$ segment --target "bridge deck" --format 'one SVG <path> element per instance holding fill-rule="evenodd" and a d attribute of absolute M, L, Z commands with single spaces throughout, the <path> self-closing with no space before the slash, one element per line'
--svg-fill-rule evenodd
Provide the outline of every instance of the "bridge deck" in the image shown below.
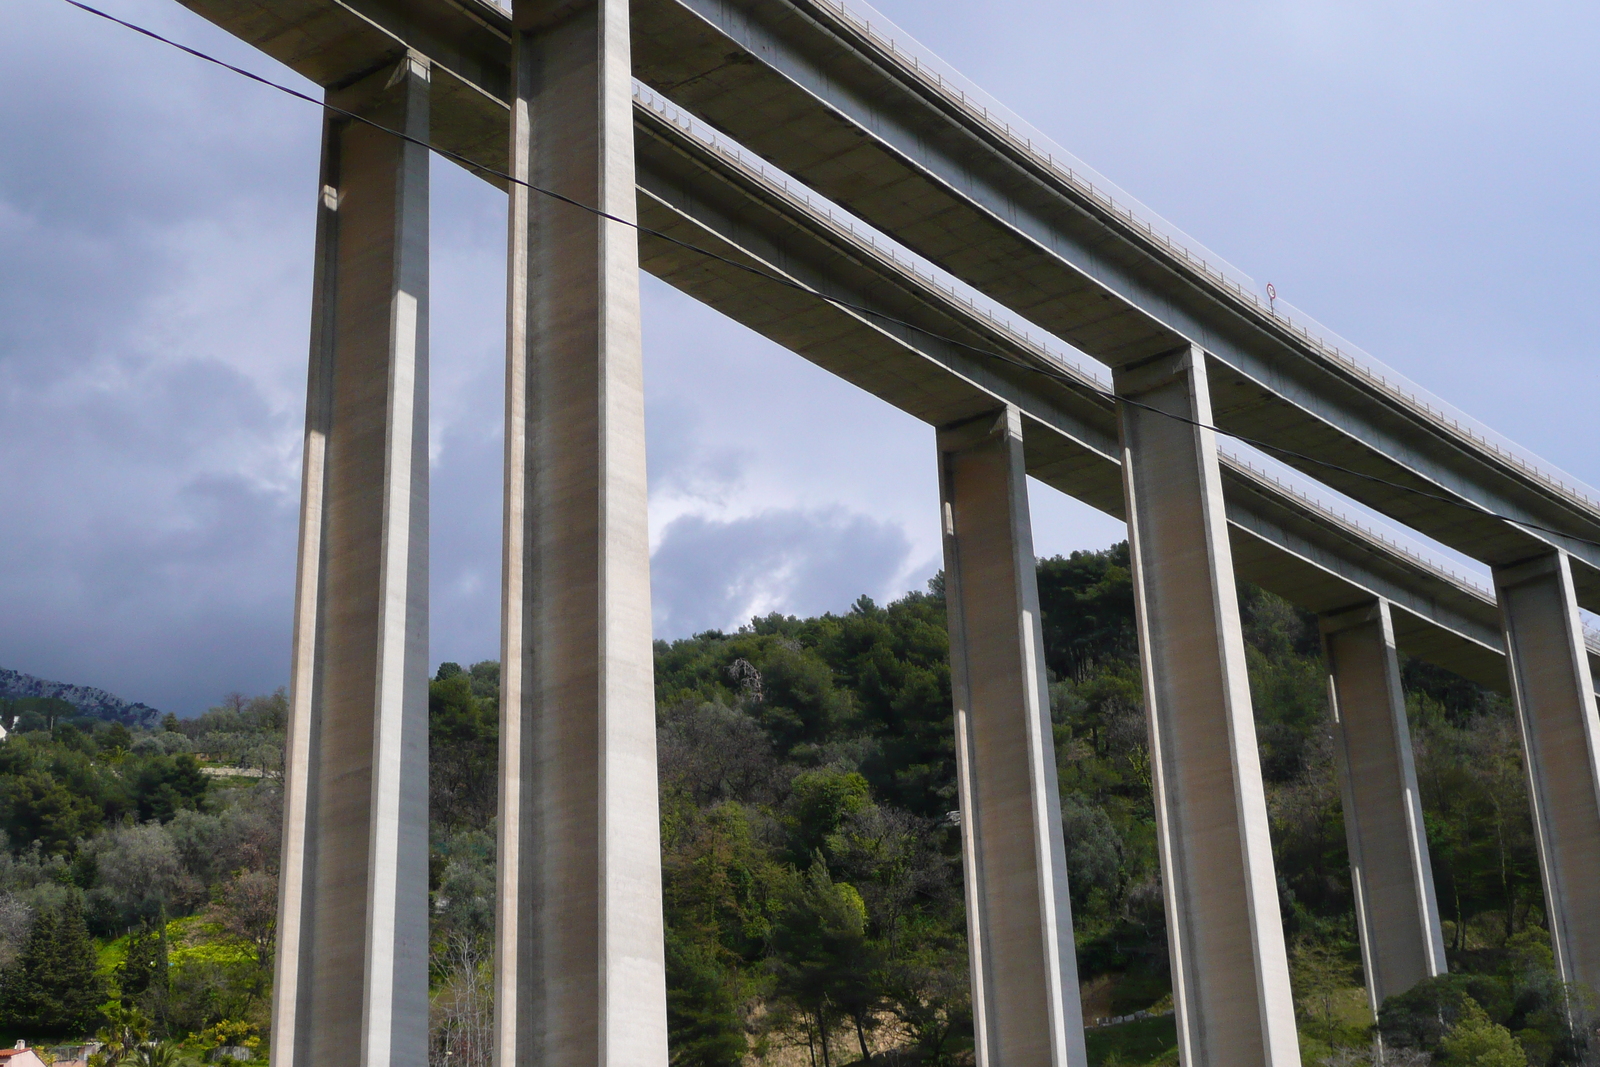
<path fill-rule="evenodd" d="M 1488 509 L 1583 538 L 1600 539 L 1600 507 L 1464 431 L 1378 376 L 1365 373 L 1269 312 L 1254 295 L 1216 274 L 1066 177 L 1060 167 L 962 101 L 927 70 L 915 67 L 823 0 L 750 0 L 735 7 L 712 0 L 634 0 L 635 73 L 641 80 L 942 267 L 1103 362 L 1116 366 L 1194 341 L 1209 353 L 1217 423 L 1235 432 L 1468 505 L 1459 506 L 1285 456 L 1290 463 L 1356 499 L 1485 563 L 1504 563 L 1563 545 L 1580 563 L 1580 597 L 1600 607 L 1600 545 L 1540 534 L 1476 510 Z"/>

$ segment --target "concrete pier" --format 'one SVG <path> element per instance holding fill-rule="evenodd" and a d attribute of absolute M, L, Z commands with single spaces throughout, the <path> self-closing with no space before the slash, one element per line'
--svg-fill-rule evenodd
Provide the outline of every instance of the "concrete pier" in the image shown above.
<path fill-rule="evenodd" d="M 1299 1062 L 1232 569 L 1324 618 L 1362 936 L 1374 1001 L 1442 966 L 1397 692 L 1394 647 L 1493 688 L 1513 680 L 1557 963 L 1563 977 L 1600 985 L 1600 729 L 1578 605 L 1600 608 L 1600 509 L 1559 472 L 1506 454 L 1377 373 L 1366 373 L 1184 240 L 1121 203 L 958 92 L 885 24 L 790 0 L 519 0 L 514 11 L 471 0 L 179 0 L 328 90 L 332 102 L 431 143 L 499 188 L 506 168 L 572 202 L 511 190 L 497 1064 L 666 1063 L 637 268 L 646 270 L 939 430 L 979 1059 L 986 1064 L 1080 1063 L 1082 1051 L 1021 470 L 1130 524 L 1181 1054 L 1189 1067 Z M 273 1040 L 275 1063 L 421 1063 L 426 1025 L 426 162 L 424 150 L 344 118 L 327 122 L 309 400 Z M 1217 454 L 1209 424 L 1280 447 L 1311 476 L 1495 569 L 1499 602 L 1300 492 Z M 802 189 L 812 190 L 1016 312 L 1015 328 L 930 281 Z M 1113 368 L 1122 403 L 1027 335 L 1035 325 Z M 705 124 L 739 142 L 765 166 L 702 136 Z M 642 234 L 574 205 L 629 219 L 645 211 Z M 630 108 L 630 76 L 651 88 Z"/>
<path fill-rule="evenodd" d="M 1165 894 L 1180 1056 L 1186 1067 L 1283 1067 L 1300 1064 L 1299 1052 L 1215 440 L 1204 353 L 1191 347 L 1116 371 L 1122 454 L 1147 709 L 1151 732 L 1151 762 Z"/>
<path fill-rule="evenodd" d="M 285 817 L 272 1048 L 273 1067 L 357 1061 L 364 1067 L 421 1066 L 427 1062 L 427 589 L 428 493 L 427 398 L 429 159 L 427 150 L 330 112 L 324 127 L 285 796 Z M 329 102 L 425 141 L 429 134 L 429 67 L 410 56 L 328 96 Z"/>
<path fill-rule="evenodd" d="M 945 556 L 945 590 L 949 630 L 977 1062 L 984 1067 L 1087 1067 L 1052 730 L 1043 660 L 1042 636 L 1019 411 L 1009 408 L 940 430 L 937 437 Z"/>
<path fill-rule="evenodd" d="M 1600 720 L 1568 556 L 1559 550 L 1523 563 L 1495 568 L 1494 577 L 1503 620 L 1515 704 L 1529 776 L 1530 798 L 1545 894 L 1547 918 L 1557 970 L 1562 979 L 1600 989 Z"/>
<path fill-rule="evenodd" d="M 1320 619 L 1328 670 L 1335 754 L 1339 774 L 1358 925 L 1370 1005 L 1375 1015 L 1384 999 L 1448 969 L 1416 779 L 1414 761 L 1389 604 L 1381 600 Z"/>
<path fill-rule="evenodd" d="M 637 237 L 629 227 L 516 185 L 510 189 L 509 332 L 508 347 L 496 1061 L 502 1067 L 649 1067 L 667 1062 Z M 511 156 L 516 177 L 629 220 L 636 214 L 628 0 L 518 1 L 514 10 Z"/>

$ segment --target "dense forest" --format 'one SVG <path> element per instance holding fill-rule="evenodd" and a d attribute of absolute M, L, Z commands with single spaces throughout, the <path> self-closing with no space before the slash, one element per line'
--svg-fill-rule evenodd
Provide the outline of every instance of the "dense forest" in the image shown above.
<path fill-rule="evenodd" d="M 178 1039 L 177 1049 L 199 1055 L 221 1046 L 261 1051 L 270 1011 L 271 964 L 281 817 L 281 758 L 288 702 L 281 692 L 252 700 L 236 696 L 195 719 L 168 716 L 154 730 L 85 718 L 59 699 L 8 700 L 0 704 L 0 720 L 10 731 L 0 746 L 0 827 L 7 847 L 0 854 L 0 1037 L 6 1045 L 101 1038 L 103 1063 L 164 1062 L 162 1047 L 144 1047 L 151 1040 Z"/>
<path fill-rule="evenodd" d="M 734 633 L 709 632 L 655 647 L 670 1026 L 675 1066 L 970 1063 L 971 1026 L 944 602 L 938 580 L 884 607 L 863 598 L 841 615 L 757 618 Z M 228 701 L 193 721 L 169 717 L 155 730 L 85 720 L 57 701 L 17 701 L 0 707 L 11 730 L 0 755 L 0 1039 L 65 1040 L 102 1032 L 110 1058 L 141 1048 L 197 1056 L 223 1044 L 265 1057 L 285 703 L 281 695 Z M 1504 699 L 1416 661 L 1403 671 L 1451 972 L 1385 1003 L 1379 1025 L 1388 1064 L 1600 1064 L 1594 998 L 1553 978 L 1517 736 Z M 1164 919 L 1126 545 L 1040 561 L 1039 584 L 1083 1004 L 1096 1064 L 1176 1064 Z M 1372 1062 L 1375 1032 L 1364 1000 L 1316 620 L 1250 586 L 1239 592 L 1305 1062 L 1344 1065 Z M 441 665 L 430 689 L 433 1062 L 488 1067 L 499 665 Z"/>

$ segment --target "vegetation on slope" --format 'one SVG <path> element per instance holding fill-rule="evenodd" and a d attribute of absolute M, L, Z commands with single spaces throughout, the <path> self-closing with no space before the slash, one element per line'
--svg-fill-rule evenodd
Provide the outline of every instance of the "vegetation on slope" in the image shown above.
<path fill-rule="evenodd" d="M 735 633 L 708 632 L 655 649 L 670 1021 L 674 1064 L 713 1067 L 764 1057 L 771 1063 L 956 1063 L 970 1061 L 971 1026 L 944 604 L 940 582 L 883 607 L 864 598 L 842 615 L 758 618 Z M 282 695 L 228 705 L 155 731 L 74 723 L 27 709 L 0 751 L 0 823 L 10 848 L 0 859 L 0 1005 L 30 1003 L 26 1037 L 79 1034 L 136 1008 L 156 1035 L 200 1045 L 259 1043 L 268 1009 L 283 706 Z M 1381 1024 L 1391 1063 L 1431 1054 L 1437 1062 L 1583 1063 L 1593 1018 L 1586 999 L 1553 980 L 1518 746 L 1506 702 L 1458 679 L 1412 662 L 1404 673 L 1451 972 L 1385 1004 Z M 1099 1063 L 1174 1063 L 1169 975 L 1127 551 L 1122 546 L 1039 563 L 1044 638 L 1085 1016 L 1142 1018 L 1091 1030 L 1091 1055 Z M 1241 586 L 1240 595 L 1284 918 L 1307 1063 L 1363 1063 L 1371 1050 L 1316 622 L 1262 591 Z M 442 665 L 431 687 L 433 1059 L 460 1065 L 489 1063 L 499 671 L 496 664 Z M 89 960 L 91 935 L 101 948 L 91 1004 L 44 988 L 28 958 Z M 247 769 L 254 777 L 215 778 L 205 763 Z"/>
<path fill-rule="evenodd" d="M 11 707 L 11 733 L 0 745 L 0 826 L 7 848 L 0 852 L 0 1040 L 44 1043 L 133 1030 L 182 1040 L 195 1052 L 226 1044 L 258 1048 L 269 1018 L 270 970 L 281 815 L 281 751 L 288 704 L 282 692 L 250 701 L 237 696 L 194 720 L 168 718 L 154 730 L 92 720 L 47 700 Z"/>

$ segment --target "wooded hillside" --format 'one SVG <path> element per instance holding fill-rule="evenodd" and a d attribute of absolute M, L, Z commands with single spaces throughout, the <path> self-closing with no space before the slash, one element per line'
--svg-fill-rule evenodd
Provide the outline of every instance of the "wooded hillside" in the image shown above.
<path fill-rule="evenodd" d="M 758 618 L 735 633 L 709 632 L 655 648 L 672 1062 L 713 1067 L 764 1058 L 772 1064 L 957 1063 L 970 1059 L 970 1014 L 947 650 L 941 583 L 882 607 L 864 598 L 840 616 Z M 0 751 L 0 1000 L 1 1038 L 77 1037 L 101 1026 L 143 1026 L 196 1052 L 223 1043 L 262 1049 L 268 1010 L 284 698 L 232 699 L 199 719 L 136 730 L 25 709 Z M 1385 1005 L 1383 1028 L 1392 1063 L 1406 1046 L 1441 1063 L 1588 1063 L 1593 1001 L 1553 980 L 1518 744 L 1504 700 L 1418 662 L 1404 670 L 1423 802 L 1453 972 Z M 1050 694 L 1085 1014 L 1095 1018 L 1150 1016 L 1090 1031 L 1095 1063 L 1175 1063 L 1162 901 L 1126 545 L 1039 562 Z M 1326 684 L 1315 620 L 1247 585 L 1240 593 L 1284 918 L 1307 1063 L 1359 1064 L 1370 1052 L 1341 815 L 1327 727 Z M 434 1063 L 488 1065 L 499 665 L 443 665 L 430 686 Z M 77 969 L 71 983 L 55 977 L 66 959 Z"/>

